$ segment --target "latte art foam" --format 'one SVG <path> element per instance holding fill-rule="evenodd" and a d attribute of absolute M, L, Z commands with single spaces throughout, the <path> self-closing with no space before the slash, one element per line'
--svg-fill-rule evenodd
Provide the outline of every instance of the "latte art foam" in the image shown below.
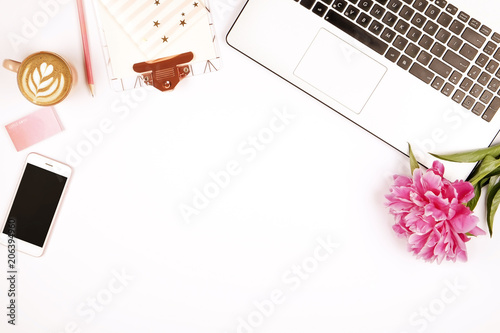
<path fill-rule="evenodd" d="M 46 52 L 40 52 L 29 57 L 23 61 L 18 71 L 18 84 L 21 91 L 28 100 L 35 104 L 43 106 L 47 106 L 56 104 L 63 100 L 68 94 L 71 89 L 72 81 L 71 71 L 67 63 L 61 58 L 54 54 Z"/>

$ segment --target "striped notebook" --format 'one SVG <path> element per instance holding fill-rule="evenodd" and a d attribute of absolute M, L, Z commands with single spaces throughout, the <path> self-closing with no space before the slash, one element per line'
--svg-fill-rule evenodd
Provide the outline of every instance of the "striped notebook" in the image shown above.
<path fill-rule="evenodd" d="M 101 32 L 108 70 L 112 85 L 115 90 L 124 90 L 147 84 L 142 75 L 138 75 L 133 69 L 133 64 L 161 59 L 189 52 L 193 52 L 193 58 L 189 65 L 189 75 L 195 75 L 218 70 L 220 65 L 220 61 L 215 41 L 215 35 L 207 0 L 150 0 L 146 1 L 128 0 L 95 0 L 95 5 L 100 22 Z"/>

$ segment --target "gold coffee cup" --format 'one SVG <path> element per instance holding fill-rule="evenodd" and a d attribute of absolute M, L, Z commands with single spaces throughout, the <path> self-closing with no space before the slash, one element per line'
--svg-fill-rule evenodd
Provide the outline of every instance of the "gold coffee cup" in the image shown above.
<path fill-rule="evenodd" d="M 59 103 L 67 97 L 72 87 L 74 78 L 73 72 L 70 65 L 60 56 L 54 53 L 43 51 L 30 55 L 20 63 L 16 61 L 8 59 L 3 61 L 3 66 L 7 69 L 17 73 L 17 80 L 19 89 L 26 99 L 35 104 L 41 106 L 51 106 Z"/>

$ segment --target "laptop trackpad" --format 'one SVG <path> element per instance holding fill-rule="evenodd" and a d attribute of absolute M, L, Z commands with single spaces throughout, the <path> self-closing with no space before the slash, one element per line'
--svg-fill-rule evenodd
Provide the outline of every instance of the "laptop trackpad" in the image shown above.
<path fill-rule="evenodd" d="M 320 29 L 318 33 L 296 68 L 294 74 L 309 84 L 351 110 L 356 113 L 360 113 L 387 70 L 386 67 L 371 58 L 367 55 L 356 49 L 336 36 L 324 29 Z"/>

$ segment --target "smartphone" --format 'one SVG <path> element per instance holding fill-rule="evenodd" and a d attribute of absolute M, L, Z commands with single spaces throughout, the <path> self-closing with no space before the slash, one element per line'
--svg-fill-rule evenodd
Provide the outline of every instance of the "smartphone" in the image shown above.
<path fill-rule="evenodd" d="M 0 236 L 0 244 L 8 245 L 9 235 L 13 230 L 17 249 L 22 252 L 38 257 L 43 254 L 64 194 L 68 184 L 72 170 L 69 166 L 36 153 L 31 153 L 27 157 L 17 189 L 12 201 L 8 214 L 4 222 Z"/>

